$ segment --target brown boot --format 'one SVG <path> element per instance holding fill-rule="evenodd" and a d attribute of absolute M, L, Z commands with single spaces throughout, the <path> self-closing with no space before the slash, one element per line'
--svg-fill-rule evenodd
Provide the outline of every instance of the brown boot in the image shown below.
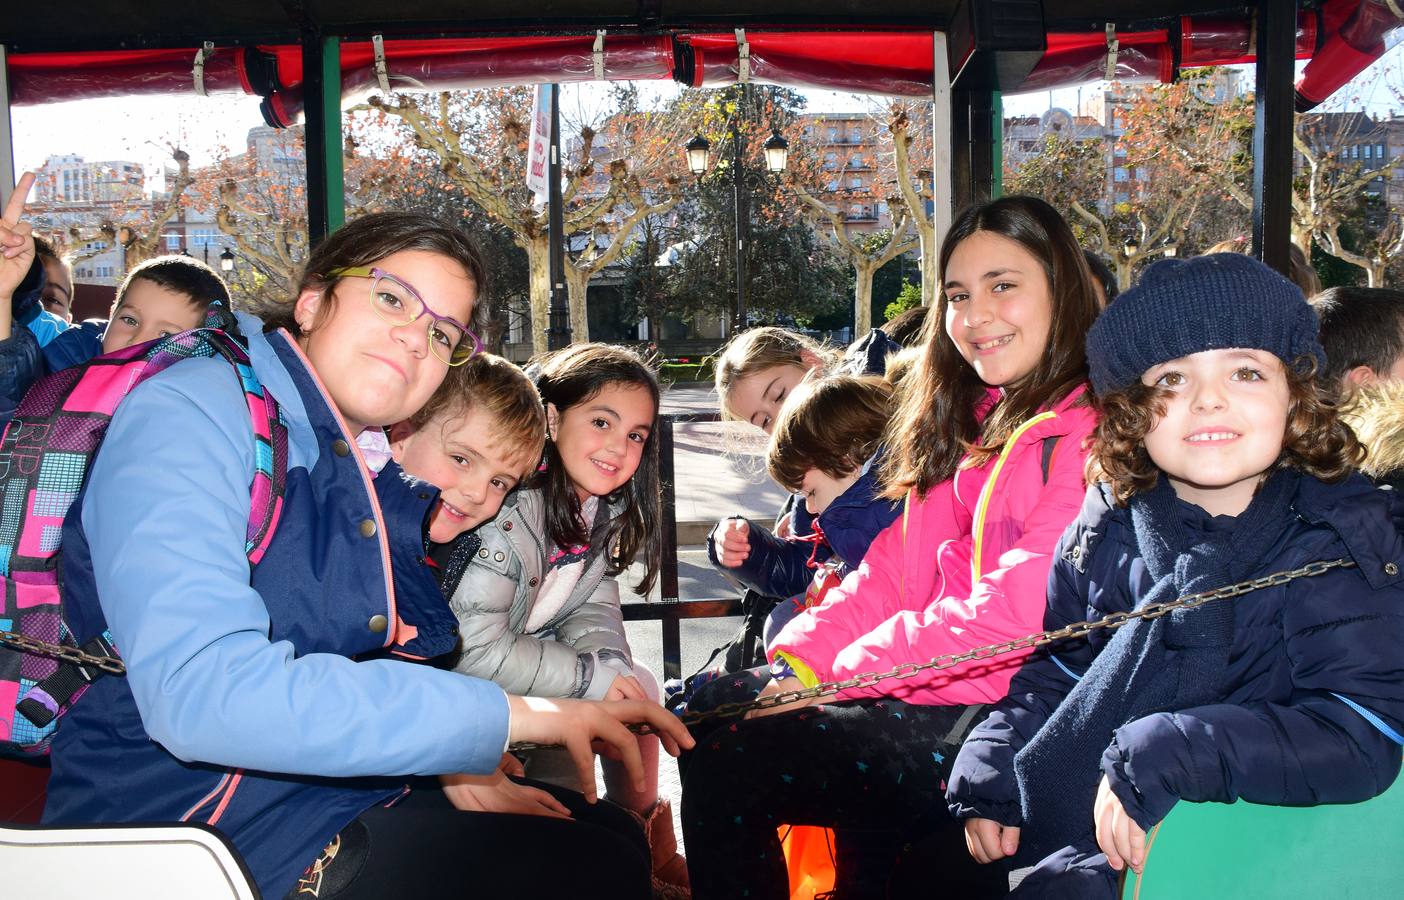
<path fill-rule="evenodd" d="M 644 818 L 644 829 L 651 851 L 653 893 L 656 900 L 690 900 L 691 896 L 686 861 L 677 851 L 677 843 L 673 825 L 671 802 L 660 799 Z"/>

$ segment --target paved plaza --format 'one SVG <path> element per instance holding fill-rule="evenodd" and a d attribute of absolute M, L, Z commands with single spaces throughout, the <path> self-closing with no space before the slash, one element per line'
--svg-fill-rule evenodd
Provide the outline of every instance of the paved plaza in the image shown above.
<path fill-rule="evenodd" d="M 675 469 L 677 514 L 679 525 L 679 594 L 683 599 L 736 596 L 739 592 L 711 565 L 700 542 L 717 520 L 739 513 L 764 524 L 772 521 L 787 496 L 764 472 L 764 436 L 747 426 L 725 423 L 682 423 L 675 426 Z M 691 673 L 702 665 L 713 648 L 731 637 L 739 626 L 739 618 L 683 620 L 681 624 L 683 673 Z M 657 621 L 626 623 L 630 645 L 638 661 L 658 674 L 662 673 L 661 626 Z M 716 412 L 718 403 L 711 385 L 683 384 L 671 387 L 664 393 L 663 412 Z M 675 828 L 681 845 L 681 830 L 676 821 L 681 791 L 675 761 L 665 756 L 660 765 L 660 795 L 674 801 Z M 638 578 L 625 575 L 623 602 L 642 602 L 627 590 Z"/>

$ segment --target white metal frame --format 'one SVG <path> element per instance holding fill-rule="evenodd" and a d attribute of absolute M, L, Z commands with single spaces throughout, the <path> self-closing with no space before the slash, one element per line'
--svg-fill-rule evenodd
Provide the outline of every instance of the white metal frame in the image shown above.
<path fill-rule="evenodd" d="M 4 896 L 29 900 L 91 900 L 95 897 L 138 900 L 260 900 L 260 895 L 226 840 L 213 829 L 190 825 L 118 826 L 65 828 L 0 826 L 0 872 L 4 872 Z"/>

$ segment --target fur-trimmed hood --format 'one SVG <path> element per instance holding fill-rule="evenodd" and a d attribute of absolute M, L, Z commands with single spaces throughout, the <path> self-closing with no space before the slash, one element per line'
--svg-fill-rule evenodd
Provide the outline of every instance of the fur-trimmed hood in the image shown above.
<path fill-rule="evenodd" d="M 1342 417 L 1350 425 L 1366 448 L 1368 457 L 1360 469 L 1377 482 L 1404 482 L 1404 382 L 1388 381 L 1357 387 L 1342 411 Z"/>

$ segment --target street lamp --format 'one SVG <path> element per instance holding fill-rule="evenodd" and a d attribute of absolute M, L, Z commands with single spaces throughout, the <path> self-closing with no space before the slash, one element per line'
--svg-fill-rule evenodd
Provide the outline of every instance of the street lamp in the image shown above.
<path fill-rule="evenodd" d="M 1131 237 L 1126 239 L 1123 246 L 1124 254 L 1128 260 L 1137 253 L 1140 247 L 1139 241 L 1136 237 Z"/>
<path fill-rule="evenodd" d="M 700 176 L 707 170 L 710 143 L 706 138 L 699 134 L 686 144 L 685 150 L 689 171 L 695 176 Z"/>
<path fill-rule="evenodd" d="M 735 216 L 736 281 L 735 285 L 736 303 L 733 330 L 740 331 L 747 326 L 747 312 L 745 292 L 745 250 L 749 235 L 749 213 L 747 205 L 751 191 L 768 186 L 768 179 L 786 170 L 788 158 L 788 142 L 776 129 L 763 145 L 766 171 L 757 171 L 746 168 L 744 157 L 744 132 L 739 118 L 745 114 L 749 97 L 749 85 L 742 85 L 742 97 L 730 126 L 731 154 L 730 166 L 717 176 L 732 185 Z M 707 170 L 711 144 L 699 133 L 684 147 L 689 171 L 700 178 Z"/>
<path fill-rule="evenodd" d="M 227 247 L 219 254 L 219 262 L 221 271 L 225 273 L 229 273 L 233 271 L 235 266 L 235 257 L 231 250 Z"/>
<path fill-rule="evenodd" d="M 1173 244 L 1168 244 L 1163 250 L 1163 254 L 1165 258 L 1174 258 L 1177 254 L 1177 245 Z"/>
<path fill-rule="evenodd" d="M 788 148 L 788 142 L 776 129 L 765 143 L 763 147 L 766 159 L 767 167 L 770 172 L 775 174 L 782 173 L 787 168 Z"/>

